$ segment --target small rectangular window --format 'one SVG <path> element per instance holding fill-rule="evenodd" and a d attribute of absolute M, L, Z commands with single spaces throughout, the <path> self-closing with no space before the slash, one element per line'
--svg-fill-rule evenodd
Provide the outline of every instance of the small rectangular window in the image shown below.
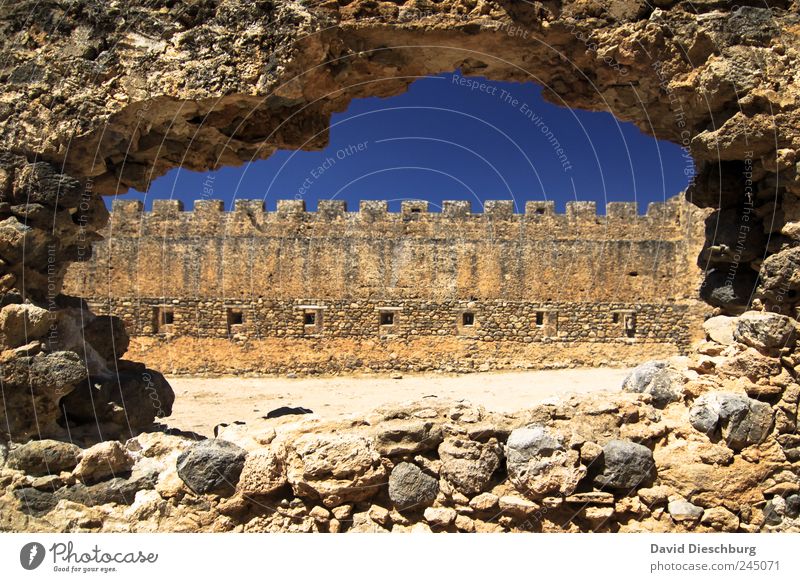
<path fill-rule="evenodd" d="M 465 326 L 473 326 L 474 324 L 474 313 L 470 312 L 466 312 L 462 313 L 462 325 Z"/>
<path fill-rule="evenodd" d="M 635 337 L 636 331 L 636 320 L 634 314 L 626 314 L 624 318 L 624 332 L 626 337 L 631 338 Z"/>
<path fill-rule="evenodd" d="M 243 314 L 241 310 L 237 309 L 227 309 L 227 317 L 228 325 L 239 325 L 243 324 Z"/>
<path fill-rule="evenodd" d="M 304 324 L 307 325 L 316 325 L 316 313 L 312 311 L 308 311 L 304 313 Z"/>
<path fill-rule="evenodd" d="M 155 332 L 157 333 L 164 330 L 164 326 L 172 325 L 174 322 L 174 309 L 167 307 L 158 307 L 154 309 L 153 320 L 153 327 Z"/>
<path fill-rule="evenodd" d="M 386 326 L 390 325 L 394 325 L 394 313 L 389 311 L 385 311 L 380 313 L 380 324 Z"/>
<path fill-rule="evenodd" d="M 535 315 L 535 325 L 538 327 L 542 327 L 544 324 L 544 312 L 540 311 L 537 311 Z"/>
<path fill-rule="evenodd" d="M 612 316 L 612 322 L 614 323 L 618 323 L 619 321 L 619 314 L 617 313 L 613 313 Z"/>

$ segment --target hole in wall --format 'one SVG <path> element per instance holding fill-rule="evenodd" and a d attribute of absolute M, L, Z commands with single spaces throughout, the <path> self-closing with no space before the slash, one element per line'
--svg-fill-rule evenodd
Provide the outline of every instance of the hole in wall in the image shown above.
<path fill-rule="evenodd" d="M 302 199 L 313 212 L 318 200 L 335 199 L 345 201 L 350 209 L 356 209 L 361 199 L 387 200 L 389 211 L 398 211 L 403 200 L 423 199 L 431 203 L 431 212 L 441 211 L 442 200 L 470 199 L 477 212 L 488 199 L 514 199 L 516 212 L 523 212 L 525 200 L 553 200 L 557 212 L 563 212 L 568 201 L 594 201 L 602 215 L 608 201 L 635 201 L 641 214 L 650 202 L 662 202 L 686 189 L 694 168 L 677 145 L 647 136 L 632 124 L 617 121 L 610 113 L 581 111 L 552 104 L 543 100 L 541 87 L 532 82 L 512 83 L 464 76 L 458 71 L 420 79 L 412 83 L 406 93 L 389 98 L 354 99 L 345 112 L 332 115 L 329 145 L 320 151 L 278 151 L 267 159 L 207 172 L 194 172 L 178 168 L 153 181 L 147 193 L 132 191 L 120 198 L 144 200 L 146 209 L 157 199 L 181 200 L 188 209 L 196 200 L 221 199 L 229 211 L 237 199 L 264 200 L 267 209 L 274 209 L 278 199 Z M 544 207 L 531 212 L 544 216 Z M 421 208 L 411 208 L 410 213 L 421 213 Z"/>

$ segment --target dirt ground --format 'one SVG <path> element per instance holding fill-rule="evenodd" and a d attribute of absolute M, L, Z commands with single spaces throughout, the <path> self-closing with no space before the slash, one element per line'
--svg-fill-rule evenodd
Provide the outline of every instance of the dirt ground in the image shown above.
<path fill-rule="evenodd" d="M 456 376 L 430 375 L 407 375 L 400 379 L 378 376 L 315 378 L 198 378 L 176 377 L 168 378 L 177 394 L 173 414 L 167 421 L 169 426 L 211 436 L 214 426 L 222 422 L 249 421 L 264 416 L 272 410 L 284 406 L 309 408 L 317 415 L 324 417 L 367 412 L 383 405 L 417 399 L 432 395 L 444 398 L 467 400 L 498 412 L 511 411 L 528 407 L 542 400 L 567 394 L 618 390 L 630 369 L 597 368 L 580 369 L 485 373 Z"/>

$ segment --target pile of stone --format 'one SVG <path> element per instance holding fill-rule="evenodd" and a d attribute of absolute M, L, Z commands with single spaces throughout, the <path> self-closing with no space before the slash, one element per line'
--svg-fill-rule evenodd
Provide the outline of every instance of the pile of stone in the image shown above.
<path fill-rule="evenodd" d="M 431 399 L 379 410 L 367 416 L 324 421 L 313 415 L 292 415 L 220 426 L 216 438 L 199 440 L 158 432 L 144 432 L 125 442 L 105 441 L 86 449 L 56 440 L 35 440 L 2 450 L 2 529 L 117 531 L 493 532 L 510 531 L 800 531 L 800 443 L 796 431 L 799 386 L 795 380 L 798 364 L 791 350 L 797 323 L 786 316 L 745 313 L 741 317 L 708 320 L 707 337 L 694 357 L 642 364 L 625 380 L 622 393 L 585 395 L 554 399 L 513 414 L 495 414 L 468 403 Z"/>

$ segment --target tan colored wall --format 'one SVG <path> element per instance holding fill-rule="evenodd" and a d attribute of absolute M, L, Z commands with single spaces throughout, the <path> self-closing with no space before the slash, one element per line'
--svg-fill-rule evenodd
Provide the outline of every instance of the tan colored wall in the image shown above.
<path fill-rule="evenodd" d="M 604 215 L 598 215 L 594 203 L 568 203 L 566 214 L 555 214 L 553 202 L 527 202 L 524 214 L 515 214 L 511 201 L 488 201 L 482 213 L 471 214 L 469 202 L 446 202 L 441 213 L 429 212 L 425 202 L 405 202 L 400 213 L 388 213 L 385 202 L 362 202 L 358 212 L 347 212 L 343 201 L 322 201 L 317 212 L 306 212 L 301 201 L 280 201 L 276 212 L 266 212 L 261 201 L 239 200 L 233 212 L 223 212 L 220 201 L 198 201 L 193 211 L 184 211 L 178 201 L 155 201 L 153 212 L 143 212 L 139 202 L 116 201 L 104 241 L 96 245 L 92 261 L 72 266 L 64 285 L 67 293 L 88 297 L 94 311 L 121 316 L 133 337 L 154 337 L 167 351 L 177 337 L 193 338 L 198 352 L 220 353 L 220 365 L 198 365 L 198 370 L 230 371 L 220 350 L 204 339 L 231 339 L 237 342 L 300 339 L 301 343 L 287 348 L 286 359 L 299 359 L 298 345 L 317 352 L 319 339 L 347 339 L 354 352 L 363 349 L 362 340 L 410 344 L 421 338 L 441 338 L 439 354 L 426 343 L 426 354 L 411 369 L 425 369 L 438 361 L 452 363 L 453 348 L 443 339 L 502 343 L 560 342 L 567 357 L 580 364 L 594 365 L 601 344 L 626 344 L 625 357 L 613 361 L 620 364 L 637 355 L 685 352 L 705 310 L 695 299 L 701 274 L 693 262 L 700 244 L 701 215 L 681 200 L 673 199 L 664 204 L 651 204 L 646 215 L 637 215 L 635 204 L 610 203 Z M 323 306 L 320 329 L 303 325 L 303 304 Z M 556 349 L 524 351 L 538 365 L 553 365 Z M 397 324 L 388 328 L 378 324 L 380 307 L 397 308 Z M 636 333 L 625 338 L 620 311 L 635 313 Z M 474 312 L 475 326 L 466 328 L 458 324 L 461 311 Z M 552 325 L 536 325 L 536 312 L 554 313 Z M 162 306 L 175 318 L 168 326 L 155 322 Z M 243 312 L 243 324 L 229 325 L 228 313 L 232 309 Z M 292 365 L 264 363 L 261 372 L 284 371 Z M 499 347 L 495 351 L 514 359 L 520 349 Z M 282 349 L 271 341 L 269 350 L 280 354 Z"/>

